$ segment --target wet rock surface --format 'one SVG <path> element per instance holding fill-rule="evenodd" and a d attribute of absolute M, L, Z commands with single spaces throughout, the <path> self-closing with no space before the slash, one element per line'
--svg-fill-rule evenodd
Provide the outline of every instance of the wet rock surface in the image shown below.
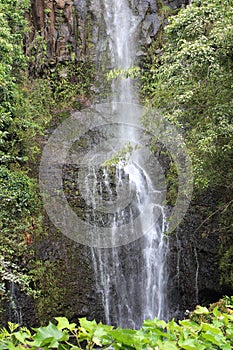
<path fill-rule="evenodd" d="M 46 59 L 48 64 L 53 65 L 59 62 L 76 59 L 79 60 L 85 59 L 87 55 L 91 57 L 99 64 L 103 61 L 106 53 L 107 42 L 102 9 L 104 5 L 104 0 L 93 0 L 89 1 L 85 0 L 33 0 L 31 10 L 26 15 L 29 22 L 31 30 L 26 40 L 27 51 L 38 48 L 38 36 L 39 34 L 46 44 Z M 130 5 L 134 15 L 134 21 L 131 25 L 136 26 L 140 39 L 140 44 L 143 48 L 150 44 L 163 23 L 164 16 L 157 13 L 162 4 L 154 0 L 131 0 Z M 165 1 L 164 3 L 173 9 L 179 8 L 183 4 L 187 4 L 187 1 L 181 0 Z M 139 56 L 146 53 L 140 51 Z"/>
<path fill-rule="evenodd" d="M 184 317 L 185 310 L 193 310 L 197 304 L 206 305 L 216 301 L 224 295 L 231 294 L 232 290 L 226 285 L 221 285 L 220 276 L 220 261 L 219 248 L 221 243 L 218 228 L 218 215 L 210 216 L 216 209 L 219 198 L 219 193 L 209 191 L 209 192 L 197 197 L 191 204 L 183 222 L 173 234 L 170 238 L 170 251 L 168 259 L 169 279 L 168 292 L 169 306 L 172 312 L 171 316 L 180 318 Z"/>

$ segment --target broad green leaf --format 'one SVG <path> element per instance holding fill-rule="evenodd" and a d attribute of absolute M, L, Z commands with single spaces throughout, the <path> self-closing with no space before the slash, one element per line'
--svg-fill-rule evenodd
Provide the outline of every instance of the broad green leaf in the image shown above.
<path fill-rule="evenodd" d="M 233 314 L 228 314 L 224 313 L 223 315 L 227 317 L 232 323 L 233 321 Z"/>
<path fill-rule="evenodd" d="M 81 327 L 87 331 L 91 333 L 93 333 L 97 326 L 97 324 L 95 320 L 91 321 L 89 321 L 85 318 L 80 318 L 79 321 Z"/>
<path fill-rule="evenodd" d="M 3 350 L 8 349 L 8 342 L 4 341 L 1 341 L 0 344 L 0 350 Z"/>
<path fill-rule="evenodd" d="M 67 329 L 72 331 L 73 330 L 76 328 L 76 324 L 75 323 L 71 323 L 71 325 L 66 317 L 55 317 L 55 320 L 58 322 L 57 327 L 60 330 Z"/>
<path fill-rule="evenodd" d="M 167 323 L 165 321 L 161 320 L 157 320 L 156 324 L 160 327 L 164 328 L 163 329 L 167 327 Z"/>
<path fill-rule="evenodd" d="M 207 348 L 202 344 L 201 344 L 195 339 L 187 339 L 183 341 L 180 340 L 178 343 L 180 347 L 181 346 L 182 349 L 189 350 L 203 350 Z"/>
<path fill-rule="evenodd" d="M 59 330 L 58 329 L 53 323 L 49 322 L 49 325 L 45 327 L 41 327 L 37 329 L 37 333 L 35 334 L 33 338 L 36 340 L 43 340 L 51 337 L 55 339 L 62 339 L 64 335 L 64 333 Z"/>
<path fill-rule="evenodd" d="M 184 327 L 196 329 L 194 330 L 197 330 L 201 328 L 199 324 L 195 322 L 188 319 L 186 320 L 179 321 L 179 324 Z"/>
<path fill-rule="evenodd" d="M 93 343 L 97 345 L 98 346 L 102 346 L 102 343 L 99 338 L 98 338 L 94 336 L 92 339 Z"/>
<path fill-rule="evenodd" d="M 11 350 L 16 350 L 16 348 L 14 344 L 13 343 L 9 343 L 8 345 L 8 349 Z"/>
<path fill-rule="evenodd" d="M 214 334 L 208 331 L 209 332 L 203 333 L 201 334 L 202 338 L 203 338 L 209 341 L 214 344 L 219 345 L 217 346 L 221 346 L 221 345 L 226 343 L 225 338 L 223 335 Z"/>
<path fill-rule="evenodd" d="M 110 332 L 112 336 L 116 343 L 118 343 L 122 345 L 126 345 L 131 346 L 133 345 L 133 340 L 135 333 L 136 335 L 136 330 L 124 329 L 117 328 L 116 330 L 113 330 Z"/>
<path fill-rule="evenodd" d="M 51 321 L 47 327 L 42 327 L 38 328 L 36 333 L 33 337 L 34 342 L 31 344 L 40 347 L 47 345 L 50 347 L 57 347 L 58 345 L 58 341 L 65 341 L 69 339 L 69 335 L 65 332 L 61 332 Z"/>
<path fill-rule="evenodd" d="M 159 348 L 159 350 L 178 350 L 181 348 L 177 347 L 176 342 L 166 341 L 164 343 L 160 342 L 162 343 L 158 342 Z"/>
<path fill-rule="evenodd" d="M 91 340 L 93 335 L 93 334 L 86 331 L 85 328 L 81 327 L 79 327 L 78 338 L 81 342 L 85 340 Z"/>
<path fill-rule="evenodd" d="M 107 346 L 105 345 L 111 344 L 112 340 L 112 336 L 109 333 L 110 329 L 111 331 L 113 327 L 109 326 L 102 325 L 102 323 L 101 323 L 97 325 L 97 329 L 94 331 L 94 335 L 92 339 L 93 342 L 97 345 L 102 345 Z"/>
<path fill-rule="evenodd" d="M 219 328 L 212 325 L 213 324 L 206 323 L 202 323 L 202 327 L 201 327 L 203 331 L 207 332 L 209 331 L 214 334 L 218 334 L 222 335 L 222 332 L 220 328 L 219 330 Z"/>
<path fill-rule="evenodd" d="M 227 343 L 226 344 L 222 344 L 221 346 L 221 350 L 232 350 L 232 348 L 233 344 Z"/>
<path fill-rule="evenodd" d="M 233 340 L 233 326 L 231 323 L 231 325 L 227 327 L 225 332 L 228 338 L 232 338 Z"/>
<path fill-rule="evenodd" d="M 146 332 L 145 332 L 141 329 L 139 330 L 137 330 L 134 336 L 134 342 L 137 343 L 145 343 L 149 342 L 149 338 L 150 334 Z"/>
<path fill-rule="evenodd" d="M 179 333 L 183 332 L 182 331 L 182 328 L 173 320 L 171 321 L 167 324 L 167 330 L 171 333 L 175 333 L 175 331 Z"/>
<path fill-rule="evenodd" d="M 199 314 L 209 314 L 209 310 L 205 307 L 201 307 L 199 304 L 196 308 L 196 311 L 195 309 L 194 313 Z"/>
<path fill-rule="evenodd" d="M 215 307 L 213 311 L 214 316 L 217 317 L 221 315 L 221 313 L 218 308 L 219 307 Z"/>
<path fill-rule="evenodd" d="M 19 332 L 14 333 L 14 335 L 18 341 L 21 341 L 19 342 L 24 343 L 27 338 L 29 337 L 28 333 L 23 332 L 19 331 Z"/>

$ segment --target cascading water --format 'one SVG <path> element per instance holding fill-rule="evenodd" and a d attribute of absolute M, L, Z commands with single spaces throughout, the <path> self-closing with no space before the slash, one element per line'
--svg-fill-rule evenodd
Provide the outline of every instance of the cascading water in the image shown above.
<path fill-rule="evenodd" d="M 97 291 L 101 296 L 107 323 L 125 327 L 137 328 L 141 326 L 143 319 L 156 317 L 165 319 L 167 315 L 166 304 L 166 261 L 167 245 L 163 238 L 166 222 L 163 207 L 154 200 L 148 207 L 146 220 L 140 220 L 140 229 L 143 237 L 130 244 L 115 247 L 116 229 L 127 222 L 129 230 L 135 230 L 134 220 L 142 209 L 144 204 L 153 192 L 153 197 L 160 194 L 149 174 L 143 165 L 143 161 L 136 156 L 127 163 L 121 161 L 109 168 L 104 166 L 101 174 L 97 173 L 95 167 L 90 165 L 86 179 L 85 185 L 91 207 L 90 220 L 101 222 L 111 228 L 112 248 L 92 248 L 92 254 L 96 280 Z M 103 0 L 102 6 L 106 28 L 111 66 L 123 70 L 133 66 L 136 55 L 136 39 L 137 19 L 131 11 L 128 0 Z M 127 127 L 119 122 L 118 116 L 123 115 L 128 116 L 127 123 L 133 115 L 132 103 L 137 101 L 135 90 L 131 78 L 124 78 L 112 83 L 112 111 L 116 116 L 115 122 L 118 123 L 118 137 L 121 141 L 118 150 L 125 147 L 125 140 L 130 140 L 133 146 L 138 145 L 140 136 L 133 128 Z M 119 205 L 111 216 L 95 217 L 95 210 L 102 200 L 112 202 L 121 195 L 122 189 L 126 193 L 133 193 L 134 208 L 122 210 Z M 94 229 L 92 235 L 97 235 Z M 120 102 L 119 109 L 116 102 Z M 96 202 L 97 196 L 101 200 Z"/>
<path fill-rule="evenodd" d="M 10 293 L 9 314 L 9 320 L 18 324 L 18 325 L 22 325 L 23 324 L 23 320 L 21 308 L 20 304 L 19 304 L 15 290 L 15 284 L 12 280 L 12 282 L 10 282 Z"/>
<path fill-rule="evenodd" d="M 108 37 L 110 56 L 111 62 L 111 66 L 115 68 L 124 70 L 132 67 L 136 56 L 136 47 L 134 38 L 137 21 L 130 8 L 127 0 L 112 1 L 110 0 L 104 0 L 104 16 L 106 27 L 106 32 Z M 135 102 L 135 94 L 132 85 L 132 81 L 130 78 L 120 79 L 116 85 L 113 81 L 112 87 L 113 97 L 112 96 L 113 101 L 130 103 Z"/>
<path fill-rule="evenodd" d="M 196 300 L 196 304 L 200 303 L 199 302 L 199 288 L 198 284 L 199 274 L 199 263 L 197 249 L 196 244 L 194 247 L 194 254 L 196 262 L 196 266 L 195 283 L 195 290 Z"/>

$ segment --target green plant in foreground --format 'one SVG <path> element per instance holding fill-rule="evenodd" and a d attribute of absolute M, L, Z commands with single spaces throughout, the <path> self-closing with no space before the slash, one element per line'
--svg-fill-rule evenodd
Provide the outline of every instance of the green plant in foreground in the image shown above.
<path fill-rule="evenodd" d="M 72 350 L 83 349 L 92 349 L 97 347 L 107 349 L 132 349 L 139 350 L 143 349 L 152 350 L 171 350 L 184 349 L 189 350 L 202 349 L 200 350 L 208 349 L 231 350 L 233 345 L 233 314 L 232 297 L 226 297 L 217 303 L 212 305 L 217 305 L 212 310 L 212 306 L 208 309 L 205 307 L 198 306 L 191 315 L 198 317 L 196 322 L 191 319 L 187 319 L 177 322 L 173 320 L 168 322 L 156 319 L 144 321 L 142 328 L 138 330 L 124 329 L 98 323 L 94 320 L 89 322 L 86 318 L 79 319 L 79 325 L 70 322 L 64 317 L 55 317 L 57 325 L 50 323 L 45 327 L 34 328 L 32 331 L 24 327 L 19 329 L 17 325 L 11 323 L 7 324 L 9 329 L 3 328 L 0 333 L 0 349 L 22 350 L 26 348 L 34 350 L 43 349 L 68 349 Z M 218 306 L 224 307 L 225 312 L 221 312 Z"/>

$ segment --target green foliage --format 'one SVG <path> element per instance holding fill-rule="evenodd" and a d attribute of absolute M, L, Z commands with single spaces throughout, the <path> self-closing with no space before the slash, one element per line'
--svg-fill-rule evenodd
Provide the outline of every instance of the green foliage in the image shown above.
<path fill-rule="evenodd" d="M 221 282 L 226 285 L 233 286 L 233 276 L 232 263 L 233 255 L 232 216 L 233 170 L 232 166 L 233 152 L 233 91 L 232 87 L 233 75 L 233 31 L 232 0 L 194 0 L 190 5 L 183 9 L 175 16 L 169 18 L 169 23 L 165 30 L 163 40 L 155 41 L 154 55 L 150 52 L 151 59 L 145 63 L 147 68 L 142 78 L 142 95 L 147 98 L 148 103 L 159 109 L 168 120 L 175 125 L 185 139 L 188 150 L 192 159 L 196 193 L 208 188 L 213 189 L 219 198 L 215 215 L 218 219 L 219 225 L 216 229 L 219 233 Z M 173 180 L 173 171 L 167 173 L 171 186 L 169 187 L 168 199 L 171 204 L 177 190 Z M 153 125 L 157 122 L 150 117 L 145 119 L 145 126 L 153 130 Z"/>
<path fill-rule="evenodd" d="M 68 62 L 57 64 L 53 71 L 47 71 L 45 76 L 41 78 L 37 78 L 33 80 L 28 79 L 24 84 L 25 97 L 23 109 L 25 114 L 32 116 L 36 127 L 34 131 L 42 133 L 51 121 L 53 124 L 55 120 L 57 124 L 62 121 L 63 115 L 64 113 L 66 118 L 72 109 L 79 109 L 89 104 L 93 93 L 91 89 L 93 80 L 93 65 L 89 62 Z"/>
<path fill-rule="evenodd" d="M 110 167 L 115 166 L 120 164 L 125 165 L 129 162 L 130 156 L 132 155 L 133 151 L 137 150 L 139 147 L 139 145 L 137 145 L 133 147 L 129 141 L 128 143 L 123 146 L 121 150 L 116 153 L 111 159 L 107 159 L 102 165 L 102 167 Z"/>
<path fill-rule="evenodd" d="M 24 47 L 25 34 L 29 31 L 28 24 L 25 18 L 25 11 L 31 7 L 31 0 L 1 0 L 0 5 L 0 199 L 1 203 L 0 224 L 0 296 L 2 301 L 7 298 L 9 283 L 14 282 L 24 291 L 34 296 L 38 296 L 38 289 L 41 289 L 40 297 L 37 301 L 38 315 L 43 319 L 49 319 L 49 311 L 45 312 L 44 308 L 50 310 L 57 307 L 58 300 L 62 297 L 62 287 L 60 281 L 55 278 L 56 263 L 36 261 L 33 242 L 43 234 L 43 211 L 39 196 L 38 181 L 32 178 L 32 173 L 35 173 L 34 164 L 38 164 L 39 145 L 40 137 L 48 126 L 55 127 L 73 108 L 77 109 L 89 103 L 86 97 L 92 95 L 91 88 L 93 80 L 93 65 L 90 61 L 58 63 L 53 69 L 48 70 L 46 43 L 38 32 L 31 46 L 26 48 L 27 56 Z M 35 79 L 27 75 L 33 73 Z"/>
<path fill-rule="evenodd" d="M 18 325 L 8 323 L 9 330 L 4 328 L 0 333 L 0 349 L 17 349 L 21 350 L 26 348 L 35 349 L 68 349 L 72 350 L 85 349 L 90 350 L 96 348 L 138 350 L 146 349 L 165 350 L 173 350 L 186 349 L 184 350 L 208 349 L 231 350 L 233 345 L 233 328 L 232 297 L 226 297 L 218 303 L 221 308 L 215 305 L 214 309 L 198 306 L 193 313 L 199 317 L 195 322 L 192 318 L 179 321 L 177 324 L 174 320 L 167 322 L 157 319 L 144 321 L 142 328 L 138 330 L 115 328 L 111 326 L 102 324 L 101 322 L 97 324 L 95 320 L 89 321 L 85 318 L 79 319 L 79 326 L 74 323 L 69 323 L 68 319 L 64 317 L 56 317 L 57 326 L 51 322 L 46 326 L 33 329 L 33 332 L 23 327 L 18 330 Z M 223 304 L 225 309 L 221 312 L 222 306 Z M 208 315 L 209 319 L 205 320 Z"/>
<path fill-rule="evenodd" d="M 0 115 L 0 198 L 1 202 L 0 225 L 0 271 L 1 297 L 7 290 L 8 281 L 20 284 L 24 291 L 35 294 L 30 287 L 30 278 L 28 274 L 28 263 L 33 255 L 31 245 L 35 236 L 41 229 L 41 217 L 39 210 L 41 209 L 36 182 L 28 176 L 26 164 L 28 160 L 37 150 L 36 144 L 32 142 L 39 128 L 32 116 L 27 113 L 25 91 L 22 89 L 27 62 L 23 49 L 23 40 L 27 27 L 24 14 L 31 1 L 2 0 L 0 4 Z"/>
<path fill-rule="evenodd" d="M 35 58 L 41 61 L 40 53 L 28 50 L 29 57 L 25 56 L 23 44 L 25 33 L 28 30 L 26 21 L 24 17 L 25 10 L 30 6 L 30 1 L 11 1 L 3 0 L 0 5 L 0 113 L 1 117 L 0 122 L 0 162 L 7 164 L 17 162 L 23 163 L 33 156 L 38 150 L 35 146 L 34 140 L 37 133 L 42 132 L 45 126 L 51 119 L 55 112 L 79 107 L 85 99 L 84 95 L 88 93 L 91 95 L 91 84 L 93 80 L 93 65 L 89 62 L 68 62 L 65 64 L 58 64 L 53 71 L 42 72 L 48 76 L 34 81 L 27 80 L 27 64 L 31 65 L 31 60 Z M 36 48 L 42 52 L 45 48 L 38 35 Z"/>
<path fill-rule="evenodd" d="M 124 79 L 127 78 L 138 78 L 140 75 L 140 68 L 137 66 L 129 68 L 126 69 L 120 68 L 115 68 L 107 73 L 106 75 L 108 80 L 110 80 L 118 78 Z"/>
<path fill-rule="evenodd" d="M 30 267 L 29 275 L 33 282 L 35 290 L 38 291 L 39 296 L 35 301 L 37 315 L 40 321 L 40 324 L 44 324 L 56 314 L 57 315 L 64 314 L 66 311 L 65 315 L 69 314 L 69 311 L 65 305 L 65 301 L 67 297 L 66 293 L 66 289 L 64 285 L 65 275 L 62 269 L 61 262 L 57 261 L 52 261 L 48 260 L 44 261 L 35 260 L 31 262 Z M 53 311 L 56 310 L 56 313 Z"/>
<path fill-rule="evenodd" d="M 24 13 L 25 7 L 29 3 L 24 1 L 19 5 L 17 1 L 1 1 L 0 8 L 0 94 L 0 161 L 6 163 L 14 161 L 21 161 L 25 159 L 22 150 L 21 137 L 23 131 L 30 127 L 29 120 L 22 118 L 18 112 L 18 107 L 21 103 L 23 99 L 23 94 L 21 91 L 19 84 L 22 80 L 22 71 L 26 66 L 26 59 L 22 47 L 23 36 L 26 29 L 26 24 L 24 18 Z"/>
<path fill-rule="evenodd" d="M 186 138 L 186 142 L 193 160 L 193 166 L 195 174 L 195 183 L 199 188 L 222 185 L 232 190 L 232 169 L 231 164 L 233 143 L 232 138 L 233 127 L 232 122 L 233 103 L 232 86 L 233 72 L 232 68 L 233 46 L 233 35 L 232 0 L 200 1 L 196 0 L 185 9 L 181 10 L 178 15 L 173 17 L 165 30 L 165 43 L 162 56 L 158 55 L 156 60 L 151 67 L 151 76 L 148 84 L 144 81 L 143 92 L 149 92 L 155 106 L 163 111 L 165 116 L 179 128 Z"/>
<path fill-rule="evenodd" d="M 171 7 L 170 7 L 166 5 L 165 4 L 163 0 L 157 0 L 158 8 L 158 13 L 160 16 L 164 16 L 166 18 L 170 16 L 172 14 L 177 12 L 177 10 L 172 10 Z"/>
<path fill-rule="evenodd" d="M 35 77 L 42 75 L 46 68 L 48 63 L 47 52 L 47 45 L 45 39 L 37 31 L 32 42 L 27 47 L 27 53 L 29 61 L 29 65 L 28 70 L 29 68 L 29 74 Z"/>
<path fill-rule="evenodd" d="M 53 99 L 58 108 L 63 109 L 72 108 L 76 109 L 80 108 L 80 101 L 85 100 L 86 96 L 92 97 L 92 91 L 94 75 L 94 67 L 91 61 L 86 60 L 86 61 L 73 62 L 69 62 L 57 65 L 54 72 L 51 72 L 46 78 L 53 94 Z"/>
<path fill-rule="evenodd" d="M 30 279 L 27 274 L 27 263 L 32 258 L 33 254 L 31 247 L 32 240 L 40 229 L 41 222 L 41 218 L 38 214 L 39 200 L 36 194 L 36 189 L 37 187 L 34 181 L 27 176 L 22 170 L 12 171 L 1 165 L 0 170 L 0 195 L 1 201 L 0 224 L 0 236 L 1 240 L 0 249 L 0 270 L 1 282 L 4 286 L 4 281 L 13 281 L 21 284 L 21 287 L 28 292 L 33 292 L 29 286 Z"/>

